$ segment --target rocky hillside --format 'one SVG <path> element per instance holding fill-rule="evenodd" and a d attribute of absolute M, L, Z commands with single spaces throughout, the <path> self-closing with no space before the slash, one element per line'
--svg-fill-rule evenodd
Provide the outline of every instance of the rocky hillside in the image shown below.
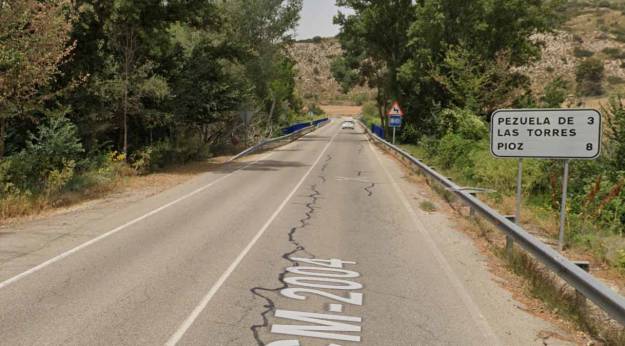
<path fill-rule="evenodd" d="M 532 89 L 536 95 L 541 95 L 546 85 L 556 78 L 561 77 L 569 82 L 570 94 L 568 105 L 581 104 L 587 106 L 597 106 L 609 96 L 618 93 L 625 94 L 625 14 L 621 11 L 603 7 L 588 7 L 578 10 L 565 24 L 562 29 L 546 35 L 536 35 L 535 39 L 543 43 L 544 47 L 541 60 L 521 69 L 532 79 Z M 576 66 L 582 61 L 589 58 L 596 58 L 603 62 L 604 68 L 604 75 L 603 84 L 604 92 L 603 96 L 581 98 L 576 96 L 575 79 Z"/>
<path fill-rule="evenodd" d="M 298 76 L 296 81 L 299 95 L 307 103 L 334 104 L 360 104 L 373 95 L 371 90 L 365 87 L 358 87 L 347 94 L 342 93 L 340 86 L 333 78 L 330 69 L 332 61 L 343 53 L 337 38 L 324 38 L 322 39 L 312 40 L 296 42 L 291 46 L 290 51 L 291 56 L 297 61 Z"/>
<path fill-rule="evenodd" d="M 519 69 L 530 77 L 534 95 L 542 95 L 547 84 L 557 78 L 561 78 L 567 81 L 570 96 L 563 106 L 578 106 L 599 107 L 611 95 L 618 93 L 625 95 L 625 10 L 617 9 L 613 6 L 590 6 L 583 2 L 578 2 L 571 7 L 568 18 L 563 27 L 550 34 L 535 35 L 535 39 L 545 44 L 541 60 Z M 365 87 L 359 87 L 346 95 L 342 93 L 339 84 L 332 78 L 330 67 L 332 60 L 343 52 L 336 38 L 319 39 L 297 42 L 290 48 L 291 55 L 296 59 L 298 72 L 297 85 L 299 95 L 308 103 L 333 104 L 360 104 L 375 93 Z M 604 63 L 603 95 L 594 97 L 579 97 L 576 88 L 575 74 L 576 68 L 580 62 L 591 57 L 598 59 Z"/>

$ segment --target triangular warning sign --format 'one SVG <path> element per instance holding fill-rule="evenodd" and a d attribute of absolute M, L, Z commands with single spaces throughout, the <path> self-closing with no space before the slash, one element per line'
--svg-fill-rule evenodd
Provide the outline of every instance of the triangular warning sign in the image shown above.
<path fill-rule="evenodd" d="M 387 113 L 387 116 L 398 116 L 403 117 L 404 115 L 404 113 L 400 107 L 398 102 L 396 101 L 395 101 L 392 106 Z"/>

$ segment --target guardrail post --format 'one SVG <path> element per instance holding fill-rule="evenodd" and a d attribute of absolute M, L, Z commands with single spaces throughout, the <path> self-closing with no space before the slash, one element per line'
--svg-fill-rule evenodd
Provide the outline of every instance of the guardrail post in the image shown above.
<path fill-rule="evenodd" d="M 514 243 L 513 239 L 510 235 L 506 235 L 506 246 L 505 250 L 507 256 L 512 256 L 513 252 Z M 516 215 L 506 215 L 505 218 L 514 223 L 517 223 L 517 220 Z"/>
<path fill-rule="evenodd" d="M 587 307 L 587 299 L 581 292 L 576 289 L 575 292 L 576 305 L 577 305 L 583 314 Z M 587 272 L 590 272 L 590 262 L 586 261 L 573 261 L 573 263 L 582 269 Z"/>
<path fill-rule="evenodd" d="M 475 218 L 475 210 L 471 204 L 469 207 L 470 208 L 469 213 L 470 218 Z M 470 192 L 469 194 L 474 197 L 475 197 L 478 195 L 474 192 Z"/>

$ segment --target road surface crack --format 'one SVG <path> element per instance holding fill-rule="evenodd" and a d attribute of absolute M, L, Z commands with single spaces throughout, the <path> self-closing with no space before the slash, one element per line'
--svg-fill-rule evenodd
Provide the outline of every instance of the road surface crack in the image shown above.
<path fill-rule="evenodd" d="M 372 184 L 368 186 L 363 189 L 367 192 L 369 198 L 370 197 L 373 195 L 373 188 L 374 188 L 376 184 L 374 183 L 370 183 Z"/>
<path fill-rule="evenodd" d="M 321 169 L 321 172 L 324 173 L 333 157 L 329 154 L 328 154 Z"/>
<path fill-rule="evenodd" d="M 321 197 L 321 193 L 318 189 L 318 185 L 325 183 L 327 179 L 323 174 L 332 158 L 332 156 L 328 155 L 321 169 L 322 174 L 318 176 L 320 181 L 310 186 L 311 193 L 307 196 L 308 202 L 305 204 L 306 210 L 303 217 L 298 221 L 299 224 L 291 228 L 288 233 L 288 241 L 292 244 L 293 248 L 288 252 L 282 254 L 281 258 L 289 262 L 291 267 L 300 265 L 291 259 L 291 256 L 298 254 L 304 254 L 309 258 L 315 258 L 315 255 L 308 251 L 296 238 L 296 233 L 301 230 L 307 227 L 314 214 L 317 209 L 317 203 Z M 288 288 L 288 284 L 284 280 L 287 273 L 286 268 L 278 275 L 278 280 L 282 285 L 276 288 L 255 287 L 251 289 L 252 294 L 264 300 L 264 304 L 265 310 L 261 313 L 262 323 L 251 326 L 250 328 L 258 345 L 264 346 L 265 342 L 260 338 L 260 331 L 269 326 L 268 314 L 275 310 L 276 306 L 270 295 L 277 294 L 283 289 Z"/>
<path fill-rule="evenodd" d="M 373 189 L 376 185 L 376 183 L 372 182 L 371 184 L 365 187 L 364 188 L 368 195 L 368 197 L 371 197 L 373 194 Z M 367 172 L 365 171 L 360 170 L 356 172 L 358 177 L 361 177 Z M 362 182 L 366 182 L 366 179 L 365 181 Z"/>

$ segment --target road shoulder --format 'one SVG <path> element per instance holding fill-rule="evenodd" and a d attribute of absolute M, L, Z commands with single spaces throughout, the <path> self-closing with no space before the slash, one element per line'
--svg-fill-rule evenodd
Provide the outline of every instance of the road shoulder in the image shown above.
<path fill-rule="evenodd" d="M 501 260 L 495 257 L 484 242 L 467 227 L 467 223 L 441 198 L 427 185 L 424 178 L 417 175 L 396 159 L 376 146 L 372 145 L 382 162 L 405 195 L 414 211 L 435 243 L 482 313 L 503 344 L 510 345 L 525 344 L 529 341 L 541 345 L 564 345 L 584 343 L 589 340 L 583 335 L 578 334 L 572 326 L 550 313 L 536 300 L 525 296 L 524 287 L 520 279 L 507 272 Z"/>

